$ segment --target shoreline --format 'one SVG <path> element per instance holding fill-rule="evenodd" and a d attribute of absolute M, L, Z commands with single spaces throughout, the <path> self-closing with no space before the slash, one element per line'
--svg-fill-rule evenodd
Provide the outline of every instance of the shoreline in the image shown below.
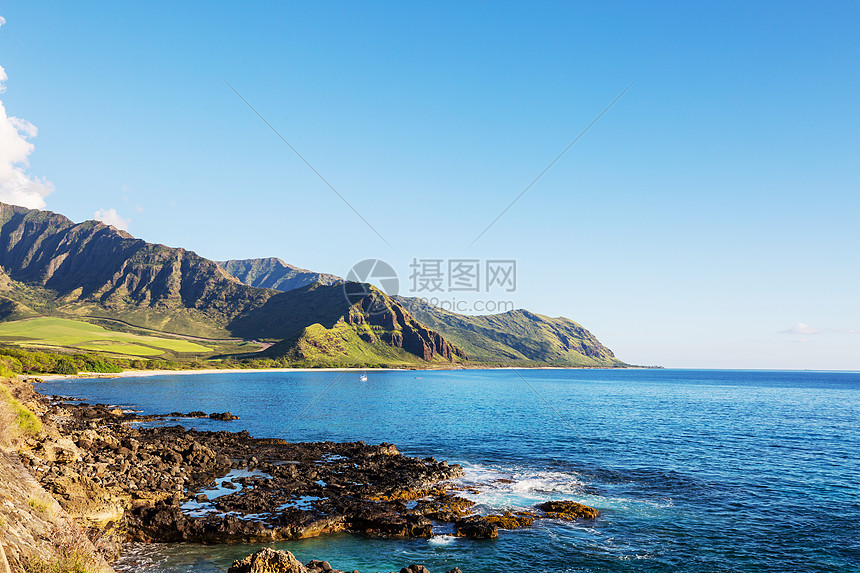
<path fill-rule="evenodd" d="M 109 533 L 112 558 L 118 556 L 125 541 L 214 543 L 219 544 L 274 542 L 344 532 L 391 538 L 428 538 L 441 529 L 445 534 L 474 539 L 497 538 L 499 529 L 528 527 L 537 519 L 589 519 L 598 513 L 568 514 L 570 509 L 540 508 L 514 515 L 481 515 L 471 508 L 476 503 L 458 495 L 463 488 L 454 481 L 465 476 L 460 464 L 402 455 L 391 442 L 374 445 L 363 442 L 290 442 L 278 437 L 256 437 L 227 425 L 216 431 L 186 428 L 181 420 L 205 416 L 220 421 L 239 419 L 224 413 L 207 415 L 202 412 L 140 415 L 101 404 L 65 403 L 30 387 L 30 404 L 38 409 L 44 420 L 52 419 L 47 433 L 19 454 L 42 486 L 82 519 L 89 529 Z M 178 425 L 139 427 L 138 422 L 152 422 L 167 419 Z"/>
<path fill-rule="evenodd" d="M 614 368 L 589 366 L 585 367 L 541 366 L 518 367 L 513 366 L 485 367 L 437 368 L 369 368 L 347 367 L 299 368 L 248 368 L 157 370 L 126 370 L 116 373 L 82 372 L 75 375 L 53 374 L 32 374 L 20 375 L 19 379 L 26 382 L 55 381 L 85 379 L 103 379 L 144 377 L 170 375 L 216 374 L 263 373 L 335 372 L 421 372 L 475 370 L 623 370 L 647 370 L 653 368 L 643 367 L 632 367 Z"/>
<path fill-rule="evenodd" d="M 53 381 L 87 379 L 101 379 L 145 377 L 167 375 L 220 374 L 257 373 L 323 372 L 345 372 L 354 371 L 358 372 L 366 370 L 361 368 L 263 368 L 257 369 L 249 368 L 245 369 L 234 368 L 232 369 L 194 369 L 172 370 L 126 370 L 116 373 L 81 372 L 76 375 L 50 374 L 40 375 L 22 375 L 21 380 L 26 381 Z M 365 369 L 375 371 L 391 371 L 403 369 L 388 368 L 384 369 Z"/>
<path fill-rule="evenodd" d="M 500 529 L 528 528 L 538 519 L 573 521 L 597 517 L 597 511 L 569 500 L 538 505 L 531 510 L 500 514 L 476 513 L 473 502 L 458 493 L 476 488 L 456 484 L 464 475 L 461 466 L 434 459 L 404 456 L 391 443 L 338 442 L 291 443 L 279 438 L 255 437 L 226 425 L 217 431 L 200 431 L 183 426 L 181 418 L 201 417 L 202 412 L 139 415 L 100 404 L 62 402 L 37 392 L 32 381 L 8 382 L 17 386 L 16 394 L 44 420 L 44 430 L 18 450 L 23 466 L 56 501 L 96 540 L 95 553 L 111 562 L 121 555 L 126 542 L 186 542 L 207 544 L 266 543 L 346 532 L 381 538 L 429 538 L 439 534 L 471 539 L 496 539 Z M 144 427 L 137 423 L 170 419 L 180 425 Z M 306 566 L 307 573 L 339 572 L 329 567 L 314 567 Z M 206 416 L 216 420 L 235 420 L 218 413 Z M 312 371 L 321 369 L 271 369 L 277 371 Z M 150 376 L 177 371 L 149 371 Z M 203 371 L 187 370 L 178 372 L 189 375 Z M 126 371 L 125 376 L 139 375 L 140 371 Z M 328 369 L 346 372 L 362 369 Z"/>

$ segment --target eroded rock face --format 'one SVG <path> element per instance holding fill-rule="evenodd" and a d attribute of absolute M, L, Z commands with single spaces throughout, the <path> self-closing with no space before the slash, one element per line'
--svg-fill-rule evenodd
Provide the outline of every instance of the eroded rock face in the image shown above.
<path fill-rule="evenodd" d="M 94 573 L 114 573 L 95 548 L 91 542 L 63 509 L 35 480 L 15 453 L 0 449 L 0 571 L 44 571 L 36 568 L 36 564 L 51 562 L 73 554 L 81 563 L 85 563 L 88 571 Z"/>
<path fill-rule="evenodd" d="M 385 331 L 381 338 L 386 344 L 403 349 L 427 361 L 431 361 L 437 355 L 449 361 L 459 358 L 466 359 L 466 353 L 451 343 L 439 333 L 429 329 L 420 323 L 404 308 L 395 300 L 374 290 L 359 303 L 358 307 L 345 316 L 344 320 L 350 324 L 370 324 L 382 327 Z"/>
<path fill-rule="evenodd" d="M 37 454 L 48 462 L 58 462 L 63 464 L 76 462 L 80 457 L 78 449 L 72 441 L 65 437 L 48 438 L 41 443 L 39 450 Z"/>

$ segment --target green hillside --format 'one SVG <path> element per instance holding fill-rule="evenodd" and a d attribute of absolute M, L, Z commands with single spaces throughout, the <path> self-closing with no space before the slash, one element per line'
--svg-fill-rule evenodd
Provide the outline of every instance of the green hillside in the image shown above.
<path fill-rule="evenodd" d="M 162 338 L 109 330 L 90 323 L 66 319 L 45 317 L 0 323 L 0 342 L 8 343 L 12 342 L 24 346 L 70 348 L 99 351 L 134 356 L 159 356 L 167 352 L 178 354 L 202 354 L 211 353 L 211 348 L 195 342 L 177 338 Z"/>
<path fill-rule="evenodd" d="M 400 300 L 420 322 L 439 332 L 458 347 L 464 350 L 471 360 L 503 364 L 520 364 L 592 367 L 615 367 L 626 366 L 590 332 L 574 321 L 564 318 L 553 318 L 521 310 L 515 310 L 500 314 L 480 316 L 462 315 L 440 309 L 414 299 L 399 298 Z"/>
<path fill-rule="evenodd" d="M 309 306 L 301 301 L 311 293 L 319 293 L 312 298 L 315 303 L 326 302 L 325 308 L 314 307 L 322 321 L 296 330 L 297 326 L 309 322 L 298 316 L 292 322 L 280 323 L 272 322 L 267 326 L 283 340 L 265 352 L 270 356 L 287 356 L 296 360 L 324 361 L 334 357 L 353 357 L 368 361 L 407 363 L 432 362 L 462 362 L 468 358 L 465 353 L 442 336 L 419 323 L 393 299 L 371 286 L 369 295 L 354 305 L 347 304 L 341 285 L 313 285 L 306 288 L 287 292 L 270 300 L 273 315 L 291 317 L 289 312 L 277 311 L 277 305 L 283 304 L 287 309 L 299 309 L 307 313 Z"/>

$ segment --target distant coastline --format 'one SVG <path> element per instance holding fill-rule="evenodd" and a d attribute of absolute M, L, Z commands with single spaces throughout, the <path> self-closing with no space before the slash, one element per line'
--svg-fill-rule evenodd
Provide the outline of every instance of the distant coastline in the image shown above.
<path fill-rule="evenodd" d="M 611 368 L 605 367 L 585 366 L 581 367 L 563 366 L 470 366 L 459 365 L 459 367 L 421 368 L 362 368 L 358 367 L 284 368 L 243 368 L 155 370 L 126 370 L 116 373 L 82 372 L 75 375 L 52 374 L 38 375 L 22 375 L 21 379 L 31 381 L 50 381 L 82 379 L 102 379 L 159 376 L 164 375 L 227 374 L 270 372 L 274 373 L 309 372 L 364 372 L 407 371 L 424 372 L 431 371 L 470 370 L 628 370 L 663 369 L 659 366 L 628 366 Z"/>

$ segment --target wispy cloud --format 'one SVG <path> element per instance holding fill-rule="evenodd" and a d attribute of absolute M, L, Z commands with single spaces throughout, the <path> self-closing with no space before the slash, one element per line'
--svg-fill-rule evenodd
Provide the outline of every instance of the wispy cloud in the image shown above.
<path fill-rule="evenodd" d="M 126 219 L 119 215 L 115 208 L 111 208 L 109 209 L 103 209 L 99 210 L 94 213 L 94 219 L 101 221 L 118 229 L 126 231 L 132 219 Z"/>
<path fill-rule="evenodd" d="M 8 115 L 2 101 L 0 101 L 0 201 L 30 208 L 42 208 L 46 206 L 45 197 L 55 190 L 51 182 L 31 176 L 27 172 L 29 165 L 29 157 L 35 147 L 29 140 L 37 136 L 38 130 L 33 124 L 23 119 Z M 4 68 L 0 65 L 0 95 L 6 91 L 5 83 L 8 77 Z M 0 26 L 6 23 L 0 15 Z"/>
<path fill-rule="evenodd" d="M 785 330 L 779 332 L 785 334 L 806 335 L 811 335 L 818 334 L 822 331 L 815 327 L 805 324 L 799 321 L 795 326 L 786 330 Z"/>
<path fill-rule="evenodd" d="M 779 332 L 783 334 L 801 335 L 805 336 L 809 335 L 826 334 L 860 334 L 860 330 L 856 329 L 831 328 L 827 327 L 816 327 L 800 322 L 799 322 L 793 327 Z M 805 338 L 803 341 L 806 342 Z"/>

